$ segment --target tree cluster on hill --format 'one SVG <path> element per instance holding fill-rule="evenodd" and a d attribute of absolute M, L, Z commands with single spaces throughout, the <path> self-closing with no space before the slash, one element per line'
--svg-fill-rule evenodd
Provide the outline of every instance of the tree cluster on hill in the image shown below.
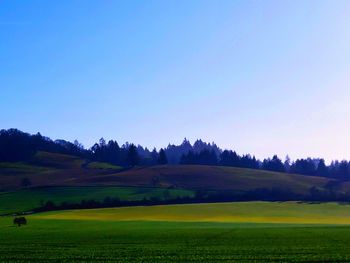
<path fill-rule="evenodd" d="M 218 157 L 216 153 L 212 150 L 205 149 L 197 153 L 196 153 L 191 150 L 186 154 L 182 155 L 181 159 L 180 160 L 180 164 L 189 164 L 208 165 L 217 165 L 218 163 Z"/>
<path fill-rule="evenodd" d="M 16 129 L 10 129 L 8 130 L 0 130 L 0 161 L 6 162 L 19 161 L 23 161 L 28 160 L 38 151 L 43 151 L 74 155 L 84 157 L 88 157 L 89 151 L 86 150 L 76 141 L 73 143 L 63 140 L 59 140 L 53 141 L 49 138 L 43 136 L 39 133 L 32 135 L 20 131 Z"/>
<path fill-rule="evenodd" d="M 147 148 L 144 148 L 139 145 L 137 146 L 133 144 L 125 143 L 120 147 L 116 141 L 110 140 L 107 144 L 102 137 L 98 143 L 94 144 L 92 148 L 89 151 L 91 160 L 105 162 L 122 166 L 131 167 L 138 165 L 146 166 L 160 164 L 167 164 L 167 158 L 164 149 L 160 149 L 159 153 L 155 148 L 151 153 Z"/>
<path fill-rule="evenodd" d="M 151 153 L 148 149 L 141 146 L 135 146 L 134 144 L 126 143 L 120 147 L 116 141 L 110 140 L 108 143 L 102 138 L 89 149 L 85 149 L 77 140 L 73 143 L 63 140 L 53 140 L 38 133 L 34 135 L 28 134 L 16 129 L 9 129 L 7 130 L 0 130 L 0 162 L 30 161 L 35 153 L 38 151 L 43 151 L 77 156 L 94 161 L 108 162 L 109 163 L 124 166 L 146 165 L 165 164 L 167 163 L 167 157 L 165 152 L 162 148 L 159 153 L 155 148 Z"/>
<path fill-rule="evenodd" d="M 214 143 L 208 143 L 204 142 L 201 140 L 196 140 L 193 145 L 185 138 L 183 142 L 179 145 L 177 145 L 169 144 L 165 150 L 168 160 L 170 164 L 179 164 L 182 160 L 184 155 L 187 155 L 190 151 L 194 154 L 198 154 L 203 151 L 206 151 L 213 152 L 218 156 L 221 154 L 222 150 Z"/>
<path fill-rule="evenodd" d="M 259 169 L 261 165 L 261 162 L 254 157 L 256 156 L 252 156 L 248 154 L 240 156 L 235 152 L 230 150 L 226 150 L 221 153 L 221 154 L 219 158 L 220 160 L 219 164 L 225 166 L 239 167 L 244 168 Z"/>
<path fill-rule="evenodd" d="M 244 155 L 240 155 L 231 150 L 222 150 L 214 143 L 207 143 L 200 140 L 195 141 L 193 145 L 186 139 L 179 145 L 169 145 L 165 148 L 158 151 L 154 148 L 151 152 L 147 147 L 126 143 L 121 146 L 115 141 L 111 140 L 107 142 L 102 138 L 89 149 L 85 149 L 78 141 L 70 142 L 63 140 L 53 140 L 38 133 L 33 135 L 14 129 L 0 130 L 0 162 L 29 161 L 37 151 L 44 151 L 78 156 L 93 161 L 97 161 L 106 162 L 127 167 L 132 167 L 137 165 L 146 166 L 161 164 L 186 164 L 209 165 L 216 165 L 266 170 L 278 172 L 294 173 L 312 176 L 319 176 L 346 180 L 350 180 L 350 162 L 345 160 L 341 161 L 333 161 L 330 165 L 326 165 L 324 159 L 316 158 L 297 159 L 292 163 L 288 157 L 283 162 L 276 154 L 271 158 L 267 158 L 261 161 L 249 154 Z"/>

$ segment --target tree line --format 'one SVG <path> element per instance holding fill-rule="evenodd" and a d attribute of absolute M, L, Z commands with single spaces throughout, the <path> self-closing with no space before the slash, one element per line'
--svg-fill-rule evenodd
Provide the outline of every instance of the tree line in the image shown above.
<path fill-rule="evenodd" d="M 120 146 L 117 141 L 111 140 L 107 142 L 102 138 L 90 148 L 86 149 L 82 144 L 77 141 L 71 142 L 63 140 L 53 140 L 38 133 L 33 135 L 14 129 L 0 130 L 0 162 L 29 161 L 37 151 L 43 151 L 74 155 L 93 161 L 107 162 L 113 164 L 125 167 L 132 167 L 137 165 L 144 166 L 149 166 L 158 164 L 211 165 L 215 165 L 256 169 L 287 173 L 293 173 L 312 176 L 319 176 L 346 180 L 350 179 L 350 162 L 346 160 L 338 161 L 333 161 L 330 165 L 326 165 L 325 160 L 321 158 L 310 158 L 298 159 L 292 162 L 287 156 L 284 161 L 276 155 L 271 158 L 267 158 L 260 160 L 249 154 L 240 155 L 231 150 L 222 150 L 214 143 L 207 143 L 197 139 L 193 145 L 186 139 L 179 145 L 169 144 L 166 148 L 149 150 L 147 147 L 143 147 L 132 143 L 125 143 Z"/>

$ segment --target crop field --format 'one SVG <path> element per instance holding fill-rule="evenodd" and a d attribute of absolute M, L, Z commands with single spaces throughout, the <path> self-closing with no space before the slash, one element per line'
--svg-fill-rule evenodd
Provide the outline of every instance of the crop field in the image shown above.
<path fill-rule="evenodd" d="M 74 203 L 79 203 L 83 200 L 90 200 L 103 201 L 105 197 L 116 198 L 122 201 L 136 201 L 141 200 L 144 198 L 157 198 L 161 200 L 187 196 L 191 197 L 194 195 L 194 191 L 179 189 L 168 189 L 145 187 L 97 187 L 90 186 L 92 187 L 49 187 L 33 188 L 17 191 L 0 193 L 0 214 L 4 214 L 28 211 L 41 206 L 47 202 L 51 201 L 58 205 L 63 202 Z"/>
<path fill-rule="evenodd" d="M 80 210 L 60 211 L 50 212 L 42 214 L 33 215 L 33 217 L 42 219 L 89 220 L 116 221 L 126 220 L 131 221 L 139 220 L 146 221 L 172 221 L 195 222 L 212 222 L 261 223 L 307 224 L 350 224 L 350 205 L 331 203 L 309 204 L 311 203 L 285 202 L 236 202 L 232 203 L 191 204 L 181 205 L 163 205 L 144 207 L 128 207 Z"/>
<path fill-rule="evenodd" d="M 170 206 L 161 206 L 163 213 L 151 207 L 133 207 L 128 212 L 126 208 L 92 210 L 63 211 L 46 213 L 28 216 L 28 226 L 12 227 L 11 217 L 0 217 L 0 262 L 204 262 L 208 261 L 257 262 L 350 262 L 350 225 L 342 224 L 329 215 L 323 216 L 324 209 L 331 209 L 338 218 L 343 217 L 344 223 L 349 215 L 349 206 L 334 204 L 314 204 L 253 202 L 251 203 L 237 203 L 225 204 L 231 207 L 228 213 L 229 207 L 213 204 Z M 264 219 L 256 219 L 254 223 L 247 223 L 242 220 L 218 220 L 217 218 L 235 215 L 235 209 L 239 215 L 254 215 L 258 217 L 262 213 Z M 318 224 L 307 224 L 300 219 L 293 223 L 292 218 L 304 218 L 312 217 L 321 219 Z M 290 219 L 288 223 L 271 223 L 271 218 L 277 217 Z M 200 222 L 196 222 L 205 214 L 216 213 L 216 219 L 212 217 Z M 167 210 L 173 218 L 175 212 L 180 215 L 176 218 L 164 219 L 161 214 L 167 214 Z M 153 218 L 143 219 L 142 214 L 153 215 Z M 108 215 L 115 213 L 115 218 Z M 204 211 L 196 217 L 200 210 Z M 301 211 L 302 215 L 296 216 Z M 185 218 L 191 216 L 190 220 Z"/>

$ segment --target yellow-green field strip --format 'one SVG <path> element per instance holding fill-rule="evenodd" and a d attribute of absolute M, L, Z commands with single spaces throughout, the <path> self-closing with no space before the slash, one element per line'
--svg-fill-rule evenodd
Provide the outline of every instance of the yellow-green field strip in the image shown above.
<path fill-rule="evenodd" d="M 78 210 L 58 211 L 32 215 L 31 218 L 36 219 L 86 220 L 111 221 L 165 221 L 200 222 L 229 222 L 266 223 L 308 224 L 350 224 L 350 205 L 346 204 L 330 203 L 322 203 L 318 204 L 293 202 L 236 202 L 234 203 L 191 204 L 181 205 L 167 205 L 143 207 L 132 207 Z"/>

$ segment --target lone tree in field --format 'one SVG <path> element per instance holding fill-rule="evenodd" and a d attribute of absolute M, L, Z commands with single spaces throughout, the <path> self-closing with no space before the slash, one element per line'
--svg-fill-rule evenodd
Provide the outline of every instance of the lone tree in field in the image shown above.
<path fill-rule="evenodd" d="M 25 187 L 29 187 L 31 184 L 31 182 L 29 178 L 23 178 L 21 181 L 21 186 L 27 188 Z"/>
<path fill-rule="evenodd" d="M 15 219 L 14 217 L 13 223 L 19 227 L 22 225 L 26 225 L 27 223 L 27 221 L 25 217 L 16 217 Z"/>
<path fill-rule="evenodd" d="M 160 149 L 158 161 L 158 165 L 159 164 L 163 165 L 168 163 L 167 157 L 165 152 L 164 149 Z"/>

